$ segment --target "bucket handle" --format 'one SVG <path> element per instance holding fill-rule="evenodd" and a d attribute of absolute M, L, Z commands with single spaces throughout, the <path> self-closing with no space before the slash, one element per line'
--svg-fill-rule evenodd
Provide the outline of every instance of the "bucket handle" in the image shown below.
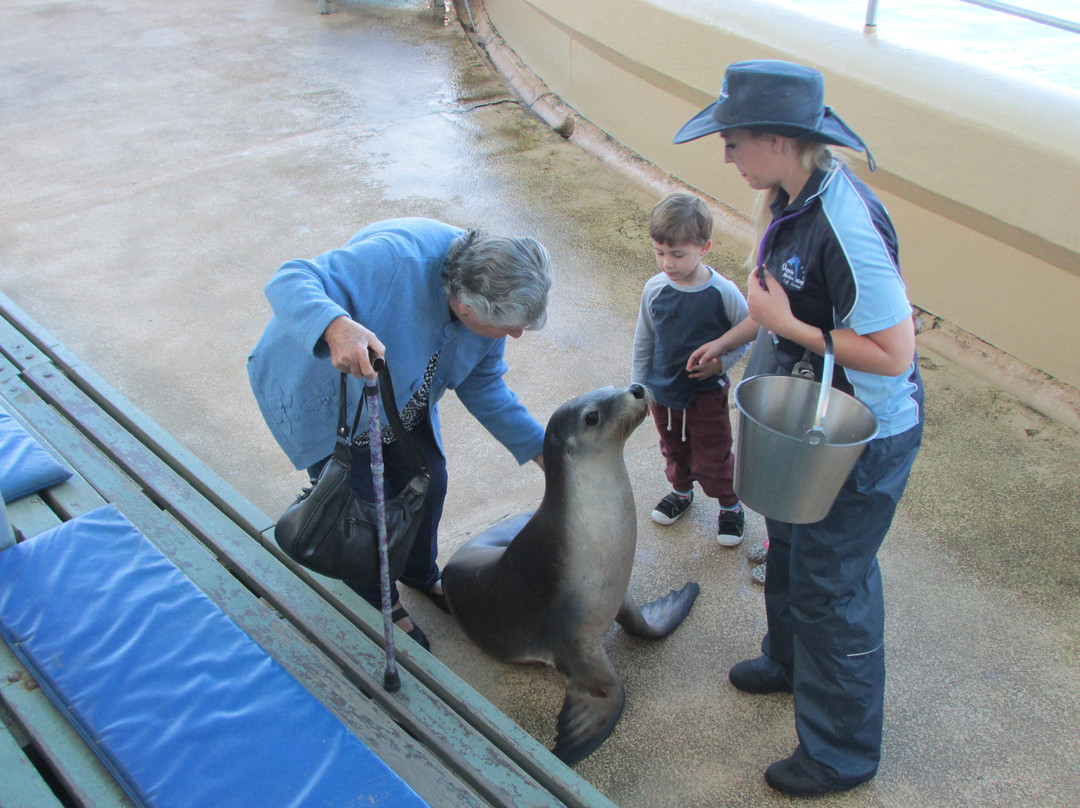
<path fill-rule="evenodd" d="M 811 445 L 819 445 L 826 442 L 827 437 L 822 425 L 827 412 L 834 368 L 834 349 L 831 334 L 828 330 L 822 329 L 825 351 L 818 401 L 813 424 L 804 436 L 804 440 Z"/>

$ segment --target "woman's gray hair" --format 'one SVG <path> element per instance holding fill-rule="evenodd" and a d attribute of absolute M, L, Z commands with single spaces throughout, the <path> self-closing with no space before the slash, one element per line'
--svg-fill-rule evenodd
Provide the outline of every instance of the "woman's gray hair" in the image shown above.
<path fill-rule="evenodd" d="M 443 287 L 448 296 L 473 309 L 485 322 L 498 327 L 538 330 L 546 323 L 548 296 L 553 277 L 550 256 L 544 247 L 533 238 L 486 236 L 480 230 L 472 229 L 453 241 L 447 252 L 443 274 Z"/>

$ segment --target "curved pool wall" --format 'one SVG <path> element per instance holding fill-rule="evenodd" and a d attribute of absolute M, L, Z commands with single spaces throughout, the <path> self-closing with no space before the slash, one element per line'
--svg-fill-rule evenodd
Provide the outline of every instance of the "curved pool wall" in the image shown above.
<path fill-rule="evenodd" d="M 748 0 L 470 0 L 461 16 L 481 17 L 542 85 L 528 102 L 558 127 L 558 109 L 567 107 L 650 164 L 710 196 L 731 210 L 725 226 L 729 238 L 745 241 L 750 235 L 745 219 L 753 196 L 733 168 L 723 165 L 721 141 L 710 137 L 675 147 L 670 141 L 681 124 L 717 97 L 726 63 L 753 58 L 782 58 L 810 65 L 825 73 L 827 102 L 870 144 L 879 168 L 871 175 L 865 161 L 852 153 L 852 164 L 886 203 L 900 234 L 902 267 L 912 301 L 920 308 L 1074 388 L 1080 388 L 1080 213 L 1080 93 L 1047 82 L 1009 77 L 881 41 L 875 36 Z M 572 120 L 559 131 L 570 137 Z"/>

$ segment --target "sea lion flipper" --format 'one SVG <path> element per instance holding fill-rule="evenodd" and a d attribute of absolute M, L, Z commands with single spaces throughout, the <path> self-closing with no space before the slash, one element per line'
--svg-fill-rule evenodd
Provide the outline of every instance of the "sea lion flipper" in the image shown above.
<path fill-rule="evenodd" d="M 625 699 L 625 690 L 604 650 L 600 646 L 593 653 L 569 663 L 564 659 L 558 660 L 557 665 L 566 675 L 566 695 L 562 709 L 558 717 L 556 741 L 552 751 L 558 758 L 569 765 L 580 761 L 596 749 L 612 732 L 621 715 Z"/>
<path fill-rule="evenodd" d="M 617 622 L 628 632 L 647 639 L 658 639 L 666 636 L 679 626 L 691 609 L 700 591 L 699 585 L 695 582 L 689 582 L 680 590 L 673 590 L 666 595 L 638 607 L 627 594 L 616 618 Z"/>

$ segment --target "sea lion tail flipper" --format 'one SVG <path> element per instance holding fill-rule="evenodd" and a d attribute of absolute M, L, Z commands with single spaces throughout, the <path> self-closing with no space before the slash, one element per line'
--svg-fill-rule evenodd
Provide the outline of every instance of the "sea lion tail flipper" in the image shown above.
<path fill-rule="evenodd" d="M 638 607 L 627 594 L 616 618 L 617 622 L 628 632 L 647 639 L 658 639 L 666 636 L 679 626 L 691 609 L 700 591 L 699 585 L 695 582 L 689 582 L 680 590 L 673 590 L 666 595 Z"/>
<path fill-rule="evenodd" d="M 565 700 L 557 722 L 557 735 L 552 752 L 566 764 L 573 765 L 592 753 L 612 732 L 621 715 L 625 699 L 625 690 L 603 648 L 599 646 L 595 652 L 567 666 L 562 659 L 557 664 L 567 677 Z"/>

